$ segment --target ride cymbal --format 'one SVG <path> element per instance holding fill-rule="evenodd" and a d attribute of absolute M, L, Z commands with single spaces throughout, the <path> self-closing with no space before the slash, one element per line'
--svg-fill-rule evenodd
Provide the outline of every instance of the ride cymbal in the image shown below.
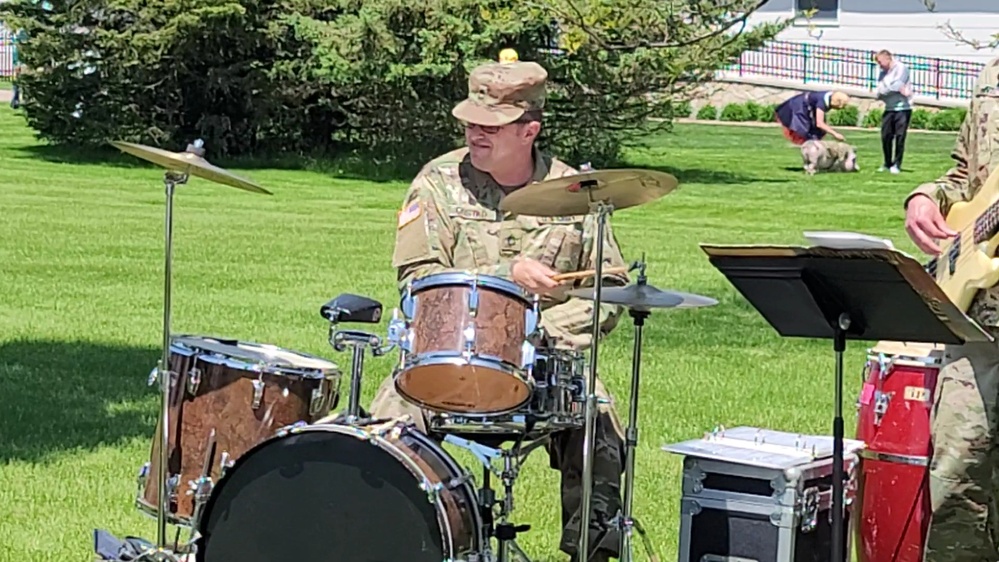
<path fill-rule="evenodd" d="M 196 176 L 217 183 L 251 192 L 272 195 L 269 191 L 249 180 L 233 174 L 210 163 L 202 157 L 192 152 L 174 152 L 129 142 L 113 141 L 112 145 L 125 152 L 170 170 Z"/>
<path fill-rule="evenodd" d="M 611 169 L 585 172 L 530 184 L 504 197 L 500 204 L 500 210 L 523 215 L 538 216 L 563 216 L 591 214 L 591 202 L 602 201 L 609 204 L 616 210 L 645 204 L 658 199 L 673 191 L 678 185 L 677 179 L 669 174 L 656 171 L 636 169 Z"/>
<path fill-rule="evenodd" d="M 691 308 L 712 306 L 719 304 L 717 300 L 708 297 L 687 293 L 672 291 L 665 291 L 646 284 L 634 284 L 623 287 L 608 287 L 601 289 L 601 303 L 620 305 L 635 309 L 672 308 Z M 594 300 L 594 289 L 592 287 L 583 289 L 577 289 L 565 292 L 569 296 L 573 296 L 589 300 Z"/>

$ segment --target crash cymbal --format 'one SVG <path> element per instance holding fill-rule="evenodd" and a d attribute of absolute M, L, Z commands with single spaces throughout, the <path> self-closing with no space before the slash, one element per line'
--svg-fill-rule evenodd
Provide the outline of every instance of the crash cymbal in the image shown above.
<path fill-rule="evenodd" d="M 217 183 L 252 192 L 272 195 L 270 192 L 251 181 L 233 174 L 210 163 L 202 157 L 192 152 L 173 152 L 143 145 L 128 142 L 114 141 L 112 145 L 121 150 L 167 169 L 199 177 Z"/>
<path fill-rule="evenodd" d="M 693 294 L 671 291 L 665 291 L 646 284 L 634 284 L 623 287 L 606 287 L 601 290 L 601 303 L 614 304 L 636 309 L 671 308 L 691 308 L 713 306 L 719 303 L 716 299 Z M 578 289 L 566 292 L 567 295 L 590 300 L 594 300 L 594 292 L 592 288 Z"/>
<path fill-rule="evenodd" d="M 501 210 L 523 215 L 542 216 L 566 216 L 590 214 L 590 202 L 601 201 L 609 203 L 616 210 L 645 204 L 660 198 L 676 189 L 678 182 L 674 176 L 662 172 L 637 169 L 611 169 L 581 173 L 530 184 L 506 196 L 500 203 Z"/>

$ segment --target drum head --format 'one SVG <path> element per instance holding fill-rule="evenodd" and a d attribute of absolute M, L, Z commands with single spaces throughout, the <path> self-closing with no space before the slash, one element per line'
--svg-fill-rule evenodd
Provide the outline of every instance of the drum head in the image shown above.
<path fill-rule="evenodd" d="M 339 374 L 338 366 L 334 363 L 316 356 L 283 348 L 269 344 L 238 340 L 229 340 L 208 336 L 179 336 L 172 340 L 173 346 L 183 349 L 189 349 L 208 356 L 200 359 L 204 361 L 211 361 L 213 356 L 219 360 L 248 369 L 270 372 L 283 372 L 301 374 L 305 376 L 317 374 Z"/>
<path fill-rule="evenodd" d="M 875 346 L 871 348 L 871 352 L 876 353 L 882 353 L 886 355 L 900 357 L 940 359 L 944 352 L 945 346 L 941 344 L 934 344 L 915 342 L 879 341 Z"/>
<path fill-rule="evenodd" d="M 387 450 L 352 435 L 330 430 L 312 430 L 267 441 L 242 456 L 215 488 L 198 527 L 202 536 L 197 555 L 198 562 L 255 562 L 335 560 L 339 562 L 439 562 L 447 558 L 434 504 L 430 503 L 417 478 Z"/>

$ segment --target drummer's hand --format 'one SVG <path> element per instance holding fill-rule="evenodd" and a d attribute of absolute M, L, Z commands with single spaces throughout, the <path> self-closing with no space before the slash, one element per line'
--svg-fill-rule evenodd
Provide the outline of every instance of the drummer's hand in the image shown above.
<path fill-rule="evenodd" d="M 954 237 L 957 233 L 948 227 L 942 215 L 936 202 L 930 197 L 923 195 L 918 195 L 909 200 L 906 211 L 905 228 L 910 237 L 919 248 L 930 255 L 938 255 L 941 250 L 933 239 L 944 239 Z"/>
<path fill-rule="evenodd" d="M 511 267 L 511 277 L 513 281 L 527 290 L 533 293 L 540 294 L 545 294 L 559 286 L 558 282 L 552 279 L 557 273 L 541 263 L 535 260 L 528 258 L 522 258 L 514 261 Z"/>

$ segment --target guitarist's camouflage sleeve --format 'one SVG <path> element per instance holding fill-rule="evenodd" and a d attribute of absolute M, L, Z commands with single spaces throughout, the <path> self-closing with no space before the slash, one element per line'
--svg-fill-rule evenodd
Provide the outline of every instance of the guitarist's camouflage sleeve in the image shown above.
<path fill-rule="evenodd" d="M 932 453 L 929 478 L 932 515 L 925 546 L 925 562 L 975 562 L 999 560 L 999 506 L 996 493 L 999 482 L 999 444 L 997 438 L 997 419 L 999 415 L 999 343 L 946 346 L 944 367 L 939 371 L 931 415 Z M 910 196 L 924 194 L 936 199 L 945 215 L 953 203 L 972 199 L 999 163 L 999 58 L 988 63 L 978 78 L 971 104 L 953 152 L 955 166 L 935 182 L 919 186 Z M 995 336 L 999 335 L 999 292 L 995 288 L 979 293 L 968 313 Z"/>
<path fill-rule="evenodd" d="M 945 217 L 953 203 L 970 200 L 976 195 L 990 174 L 999 164 L 999 58 L 988 63 L 980 74 L 976 83 L 972 100 L 951 155 L 956 164 L 936 181 L 920 185 L 907 197 L 906 202 L 917 194 L 927 195 L 936 200 Z M 971 317 L 984 327 L 999 327 L 999 287 L 979 293 L 968 312 Z"/>
<path fill-rule="evenodd" d="M 596 223 L 592 216 L 537 217 L 527 216 L 506 216 L 497 208 L 504 192 L 490 177 L 471 166 L 467 147 L 443 155 L 426 165 L 411 184 L 398 215 L 396 241 L 392 259 L 400 291 L 412 280 L 443 271 L 465 271 L 509 278 L 511 261 L 518 256 L 533 258 L 561 274 L 595 268 Z M 590 540 L 601 547 L 602 553 L 617 555 L 619 534 L 607 524 L 620 507 L 620 476 L 623 470 L 623 431 L 611 396 L 598 377 L 596 393 L 601 402 L 596 427 Z M 583 429 L 556 433 L 548 449 L 551 467 L 561 471 L 562 525 L 561 549 L 570 555 L 576 552 L 580 523 Z M 592 302 L 577 298 L 543 299 L 541 324 L 558 347 L 584 350 L 591 346 Z M 397 393 L 392 377 L 385 378 L 369 408 L 375 417 L 410 416 L 419 429 L 427 433 L 429 416 Z M 571 175 L 575 169 L 535 151 L 535 181 Z M 608 223 L 604 255 L 605 267 L 627 266 Z M 601 333 L 608 333 L 616 326 L 624 309 L 619 306 L 603 304 L 599 312 Z M 606 286 L 628 284 L 627 274 L 606 275 Z M 581 286 L 593 286 L 590 279 Z"/>

